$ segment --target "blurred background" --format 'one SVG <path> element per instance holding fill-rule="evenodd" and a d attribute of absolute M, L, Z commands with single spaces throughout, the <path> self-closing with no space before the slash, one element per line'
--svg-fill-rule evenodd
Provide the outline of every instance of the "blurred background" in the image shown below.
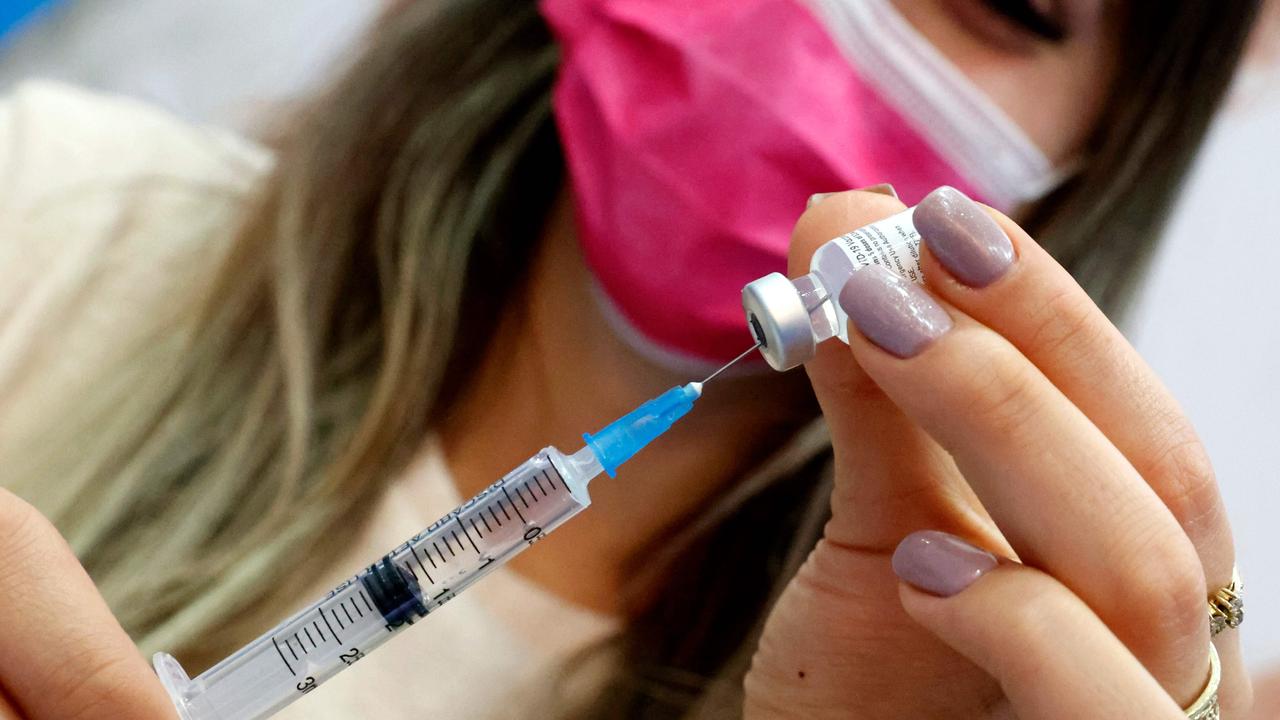
<path fill-rule="evenodd" d="M 1247 655 L 1255 668 L 1280 664 L 1280 382 L 1280 283 L 1273 277 L 1280 265 L 1280 154 L 1280 91 L 1273 38 L 1257 47 L 1205 149 L 1125 329 L 1187 409 L 1211 452 L 1234 524 L 1240 565 L 1247 587 L 1248 619 L 1243 636 Z M 194 122 L 231 127 L 252 136 L 277 127 L 281 107 L 306 94 L 339 66 L 381 7 L 380 3 L 325 0 L 0 0 L 0 93 L 29 78 L 53 79 L 145 99 Z M 1274 34 L 1277 14 L 1274 7 L 1269 19 Z"/>

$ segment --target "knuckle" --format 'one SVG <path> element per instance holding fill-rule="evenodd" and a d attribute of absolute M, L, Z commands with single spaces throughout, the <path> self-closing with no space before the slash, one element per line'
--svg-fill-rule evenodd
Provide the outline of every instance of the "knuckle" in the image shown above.
<path fill-rule="evenodd" d="M 1025 426 L 1039 410 L 1040 404 L 1037 398 L 1038 379 L 1031 365 L 1016 358 L 1009 357 L 1010 353 L 1000 352 L 983 358 L 977 358 L 966 383 L 965 397 L 961 398 L 965 406 L 965 413 L 977 423 L 1001 434 L 1012 433 Z"/>
<path fill-rule="evenodd" d="M 1151 459 L 1139 471 L 1155 489 L 1179 523 L 1190 531 L 1215 520 L 1221 506 L 1215 471 L 1204 447 L 1189 420 L 1180 414 L 1166 422 L 1167 429 L 1156 443 L 1157 450 L 1150 455 Z"/>
<path fill-rule="evenodd" d="M 145 702 L 139 697 L 137 678 L 137 664 L 134 659 L 116 654 L 105 654 L 97 650 L 88 650 L 79 662 L 70 663 L 76 669 L 73 677 L 67 678 L 61 690 L 61 716 L 71 720 L 86 720 L 110 717 L 136 717 L 145 706 Z"/>
<path fill-rule="evenodd" d="M 1054 627 L 1060 625 L 1063 614 L 1062 603 L 1055 593 L 1048 592 L 1047 586 L 1038 584 L 1030 588 L 1026 601 L 1014 604 L 1008 616 L 1002 623 L 1007 631 L 1019 638 L 1039 638 Z"/>
<path fill-rule="evenodd" d="M 1068 354 L 1078 359 L 1087 357 L 1107 324 L 1091 298 L 1075 285 L 1054 291 L 1032 314 L 1030 344 L 1038 353 L 1057 354 Z"/>
<path fill-rule="evenodd" d="M 1046 577 L 1038 581 L 1030 578 L 1020 602 L 1010 603 L 1002 614 L 1000 633 L 1016 639 L 1020 651 L 1006 654 L 1000 661 L 1002 666 L 997 674 L 1004 679 L 1019 683 L 1024 679 L 1033 681 L 1042 674 L 1046 660 L 1058 651 L 1050 646 L 1065 621 L 1075 610 L 1070 604 L 1070 592 Z"/>
<path fill-rule="evenodd" d="M 1184 638 L 1208 626 L 1205 605 L 1206 583 L 1204 572 L 1194 548 L 1184 534 L 1177 532 L 1150 532 L 1147 539 L 1133 546 L 1129 572 L 1122 577 L 1123 597 L 1116 598 L 1126 615 L 1121 626 L 1131 628 L 1136 636 L 1132 639 L 1136 644 L 1154 647 L 1167 647 L 1171 640 Z"/>

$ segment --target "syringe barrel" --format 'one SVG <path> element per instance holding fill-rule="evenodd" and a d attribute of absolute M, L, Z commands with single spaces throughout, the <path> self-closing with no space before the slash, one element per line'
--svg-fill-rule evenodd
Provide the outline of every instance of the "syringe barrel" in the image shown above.
<path fill-rule="evenodd" d="M 154 663 L 183 720 L 254 720 L 269 717 L 360 659 L 403 629 L 458 595 L 461 591 L 590 505 L 585 485 L 600 468 L 548 447 L 523 464 L 308 607 L 200 675 L 190 680 L 174 658 L 160 652 Z"/>

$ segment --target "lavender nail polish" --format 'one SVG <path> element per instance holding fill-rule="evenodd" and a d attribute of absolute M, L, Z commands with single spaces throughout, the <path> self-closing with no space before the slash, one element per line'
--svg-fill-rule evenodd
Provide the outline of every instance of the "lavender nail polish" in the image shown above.
<path fill-rule="evenodd" d="M 984 574 L 999 564 L 996 556 L 948 533 L 931 530 L 913 532 L 902 540 L 897 547 L 892 558 L 892 567 L 899 578 L 922 591 L 941 597 L 949 597 L 962 591 Z"/>
<path fill-rule="evenodd" d="M 855 270 L 840 292 L 839 299 L 841 307 L 861 333 L 881 348 L 900 358 L 908 358 L 916 355 L 953 326 L 950 317 L 922 288 L 879 265 L 869 265 Z"/>
<path fill-rule="evenodd" d="M 979 206 L 958 190 L 945 186 L 933 191 L 921 201 L 914 211 L 914 223 L 923 240 L 938 259 L 955 277 L 968 286 L 978 288 L 985 287 L 1001 277 L 1011 265 L 1015 256 L 1012 243 L 996 222 Z"/>

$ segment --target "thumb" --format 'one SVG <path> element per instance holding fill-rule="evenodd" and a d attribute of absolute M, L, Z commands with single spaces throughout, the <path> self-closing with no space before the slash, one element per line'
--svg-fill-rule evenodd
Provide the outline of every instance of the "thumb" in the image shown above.
<path fill-rule="evenodd" d="M 978 506 L 967 486 L 960 480 L 949 455 L 898 409 L 856 363 L 848 346 L 838 340 L 820 344 L 815 357 L 805 365 L 831 434 L 836 463 L 836 483 L 832 500 L 833 518 L 826 531 L 828 541 L 868 550 L 890 551 L 904 535 L 921 527 L 955 528 L 958 508 Z M 789 274 L 794 278 L 808 273 L 812 254 L 828 240 L 906 209 L 896 196 L 869 189 L 828 194 L 805 210 L 793 232 L 789 256 Z"/>

